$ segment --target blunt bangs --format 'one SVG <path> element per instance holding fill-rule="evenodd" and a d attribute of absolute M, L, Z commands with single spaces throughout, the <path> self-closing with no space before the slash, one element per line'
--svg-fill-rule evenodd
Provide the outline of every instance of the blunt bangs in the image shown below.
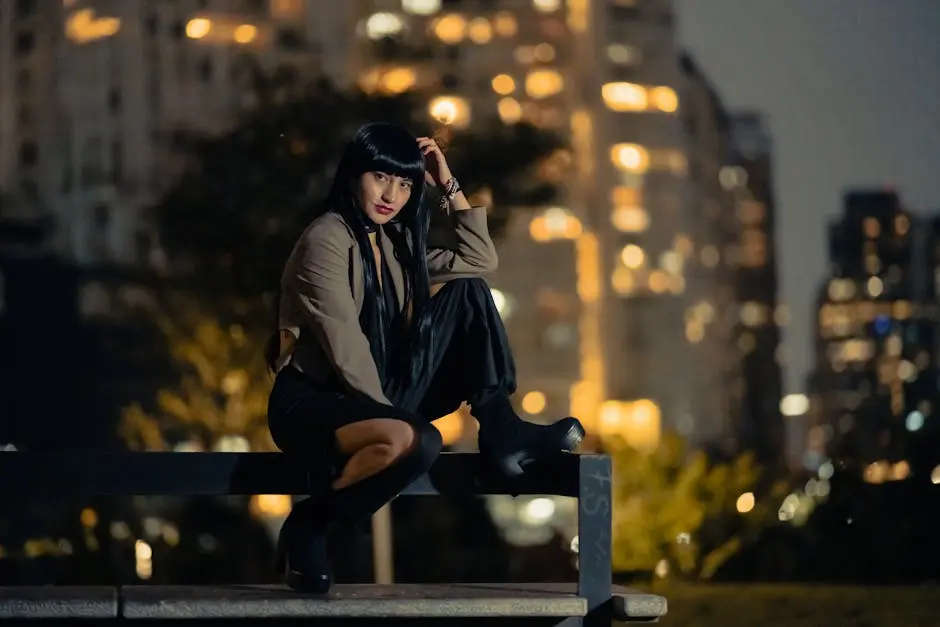
<path fill-rule="evenodd" d="M 364 149 L 363 159 L 360 165 L 360 172 L 381 172 L 409 179 L 417 186 L 423 184 L 425 169 L 424 159 L 417 144 L 417 139 L 402 127 L 387 123 L 372 123 L 361 128 L 357 143 Z"/>

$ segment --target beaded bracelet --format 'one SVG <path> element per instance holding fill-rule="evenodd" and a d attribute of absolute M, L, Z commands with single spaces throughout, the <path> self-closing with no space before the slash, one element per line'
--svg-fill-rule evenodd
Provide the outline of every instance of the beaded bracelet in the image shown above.
<path fill-rule="evenodd" d="M 461 190 L 459 183 L 455 177 L 451 177 L 445 185 L 441 199 L 441 206 L 445 208 L 456 196 Z"/>

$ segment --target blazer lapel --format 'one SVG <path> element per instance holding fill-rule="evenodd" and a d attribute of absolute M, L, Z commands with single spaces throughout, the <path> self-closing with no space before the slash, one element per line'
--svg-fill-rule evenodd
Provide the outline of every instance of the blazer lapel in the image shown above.
<path fill-rule="evenodd" d="M 399 307 L 404 308 L 405 303 L 404 280 L 403 271 L 400 262 L 395 253 L 394 248 L 383 228 L 378 229 L 380 236 L 378 239 L 381 253 L 388 266 L 395 291 Z M 396 228 L 392 226 L 388 228 Z"/>

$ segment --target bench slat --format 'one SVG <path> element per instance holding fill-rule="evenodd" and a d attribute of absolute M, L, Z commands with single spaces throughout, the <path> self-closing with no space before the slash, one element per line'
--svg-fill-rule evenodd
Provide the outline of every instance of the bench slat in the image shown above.
<path fill-rule="evenodd" d="M 0 619 L 71 619 L 75 618 L 90 619 L 96 618 L 103 619 L 116 618 L 118 614 L 118 592 L 114 587 L 97 586 L 18 586 L 16 587 L 0 587 Z"/>
<path fill-rule="evenodd" d="M 131 495 L 190 496 L 201 495 L 308 494 L 304 470 L 282 453 L 88 452 L 76 450 L 56 452 L 0 452 L 0 497 L 17 498 L 52 496 Z M 540 462 L 528 473 L 525 481 L 511 484 L 491 478 L 480 472 L 480 455 L 473 453 L 443 453 L 430 472 L 405 489 L 403 495 L 432 495 L 440 493 L 507 494 L 549 494 L 577 497 L 579 454 L 565 454 Z"/>
<path fill-rule="evenodd" d="M 337 584 L 327 598 L 300 594 L 281 586 L 220 586 L 216 587 L 132 586 L 122 588 L 123 616 L 129 619 L 230 618 L 283 618 L 298 617 L 321 618 L 393 618 L 579 617 L 585 615 L 587 608 L 585 599 L 575 596 L 573 585 L 556 584 L 399 584 L 393 585 Z"/>
<path fill-rule="evenodd" d="M 621 621 L 651 621 L 659 619 L 667 614 L 668 606 L 667 599 L 660 595 L 642 592 L 619 586 L 613 586 L 612 605 L 612 612 L 615 619 Z"/>

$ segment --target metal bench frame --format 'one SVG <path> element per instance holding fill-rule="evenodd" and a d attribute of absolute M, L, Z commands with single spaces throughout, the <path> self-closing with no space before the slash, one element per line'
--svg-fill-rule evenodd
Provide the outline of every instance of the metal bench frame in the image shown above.
<path fill-rule="evenodd" d="M 66 452 L 0 452 L 0 498 L 29 499 L 70 496 L 197 496 L 271 494 L 301 495 L 307 492 L 305 470 L 280 453 L 202 453 L 142 452 L 110 453 L 70 451 Z M 511 485 L 491 478 L 481 471 L 478 454 L 443 453 L 430 471 L 404 490 L 401 496 L 429 496 L 444 493 L 558 495 L 578 498 L 579 558 L 577 596 L 586 600 L 587 616 L 566 619 L 558 624 L 567 627 L 608 627 L 612 618 L 655 620 L 658 616 L 630 616 L 623 598 L 614 598 L 611 579 L 611 462 L 608 456 L 565 454 L 532 468 L 525 480 Z"/>

